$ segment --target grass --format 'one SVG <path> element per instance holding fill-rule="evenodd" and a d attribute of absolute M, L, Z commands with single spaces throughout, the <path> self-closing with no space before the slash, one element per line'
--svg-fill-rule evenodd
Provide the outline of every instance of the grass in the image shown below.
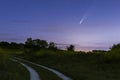
<path fill-rule="evenodd" d="M 0 49 L 0 80 L 29 80 L 29 76 L 30 78 L 29 73 L 26 69 L 27 68 L 24 68 L 21 64 L 14 62 L 10 60 L 10 57 L 8 53 L 10 53 L 6 50 L 2 49 Z"/>
<path fill-rule="evenodd" d="M 23 58 L 42 65 L 47 66 L 51 68 L 53 68 L 61 72 L 70 77 L 74 80 L 120 80 L 120 75 L 119 77 L 120 72 L 120 68 L 119 70 L 120 64 L 120 59 L 118 58 L 116 59 L 108 57 L 112 55 L 108 55 L 105 53 L 92 53 L 90 52 L 86 54 L 83 52 L 77 52 L 61 51 L 57 51 L 45 50 L 43 49 L 34 53 L 27 53 L 21 54 L 23 53 L 18 50 L 18 53 L 16 55 Z M 6 71 L 7 69 L 8 73 L 10 72 L 14 73 L 15 72 L 19 72 L 14 74 L 13 75 L 14 75 L 27 74 L 27 71 L 25 74 L 24 70 L 17 69 L 20 68 L 17 63 L 12 62 L 8 60 L 7 61 L 7 62 L 0 63 L 0 69 L 1 69 L 6 72 Z M 56 75 L 49 71 L 31 64 L 24 62 L 25 63 L 29 65 L 37 71 L 42 79 L 43 80 L 62 80 L 56 76 Z M 6 54 L 2 54 L 2 57 L 0 57 L 3 61 L 6 60 L 8 56 Z M 11 77 L 10 79 L 3 79 L 1 78 L 3 80 L 17 80 L 12 78 L 12 74 L 11 76 L 7 75 L 9 74 L 6 73 L 2 75 L 6 75 L 10 77 Z M 6 69 L 2 69 L 2 67 L 4 63 L 7 63 Z M 20 78 L 21 79 L 17 79 L 18 80 L 25 80 L 21 78 L 24 78 L 28 75 L 25 75 Z M 1 50 L 0 48 L 0 52 L 3 53 L 9 53 L 7 52 L 3 52 L 6 50 Z M 9 72 L 8 64 L 9 65 L 11 65 L 10 70 Z M 12 68 L 15 69 L 15 70 L 12 70 Z M 15 71 L 17 70 L 21 70 L 19 71 Z M 16 50 L 15 52 L 17 52 Z M 23 74 L 22 72 L 23 70 Z M 18 75 L 17 77 L 19 77 Z M 24 79 L 26 80 L 28 79 Z"/>
<path fill-rule="evenodd" d="M 36 71 L 39 75 L 42 80 L 49 80 L 47 79 L 52 80 L 63 80 L 61 79 L 55 74 L 50 71 L 47 70 L 35 65 L 25 61 L 21 60 L 20 61 L 30 66 L 35 70 L 36 70 Z"/>
<path fill-rule="evenodd" d="M 60 51 L 52 53 L 51 51 L 51 54 L 45 51 L 39 51 L 39 52 L 30 58 L 27 58 L 28 56 L 25 58 L 28 59 L 39 64 L 41 64 L 58 70 L 62 72 L 68 76 L 69 76 L 75 80 L 120 80 L 120 75 L 119 77 L 120 72 L 120 68 L 119 70 L 120 64 L 120 60 L 115 61 L 111 61 L 105 57 L 105 54 L 99 53 L 100 54 L 92 53 L 94 54 L 89 53 L 91 54 L 75 53 L 71 52 L 70 54 L 66 52 Z M 68 54 L 65 54 L 66 53 Z"/>
<path fill-rule="evenodd" d="M 58 77 L 58 76 L 51 72 L 42 68 L 32 65 L 29 65 L 36 70 L 40 76 L 42 80 L 49 80 L 47 79 L 52 80 L 63 80 Z"/>
<path fill-rule="evenodd" d="M 25 69 L 27 68 L 24 68 L 21 64 L 14 62 L 10 60 L 5 60 L 7 61 L 0 61 L 0 80 L 29 80 L 29 72 Z"/>

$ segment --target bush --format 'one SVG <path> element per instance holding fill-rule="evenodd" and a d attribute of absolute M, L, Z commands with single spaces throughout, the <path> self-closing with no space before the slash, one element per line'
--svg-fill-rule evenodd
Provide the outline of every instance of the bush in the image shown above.
<path fill-rule="evenodd" d="M 120 59 L 120 44 L 115 44 L 117 45 L 113 45 L 111 49 L 107 54 L 108 58 L 113 59 Z"/>

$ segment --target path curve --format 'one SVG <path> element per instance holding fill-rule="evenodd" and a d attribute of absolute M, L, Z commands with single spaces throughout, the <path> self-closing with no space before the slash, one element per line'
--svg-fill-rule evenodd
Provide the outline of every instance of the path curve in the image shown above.
<path fill-rule="evenodd" d="M 34 69 L 27 65 L 23 63 L 16 61 L 18 60 L 11 59 L 12 61 L 17 62 L 21 64 L 23 66 L 29 71 L 30 75 L 30 80 L 40 80 L 40 78 L 38 74 Z"/>
<path fill-rule="evenodd" d="M 62 79 L 63 80 L 72 80 L 72 79 L 66 76 L 62 73 L 58 71 L 51 68 L 49 68 L 45 66 L 31 62 L 20 58 L 14 57 L 15 59 L 22 60 L 26 62 L 28 62 L 32 64 L 43 68 L 52 72 Z"/>

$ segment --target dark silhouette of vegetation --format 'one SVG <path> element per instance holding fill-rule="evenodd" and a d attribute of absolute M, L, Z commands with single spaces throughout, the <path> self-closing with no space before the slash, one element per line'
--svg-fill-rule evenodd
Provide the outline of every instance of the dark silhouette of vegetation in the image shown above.
<path fill-rule="evenodd" d="M 111 48 L 110 47 L 111 51 L 116 51 L 120 52 L 120 42 L 119 44 L 114 44 Z"/>
<path fill-rule="evenodd" d="M 25 46 L 30 48 L 31 47 L 33 46 L 33 42 L 32 38 L 27 38 L 27 41 L 25 42 Z"/>
<path fill-rule="evenodd" d="M 33 39 L 33 45 L 38 47 L 41 48 L 47 48 L 48 44 L 46 40 L 35 39 L 34 41 Z"/>
<path fill-rule="evenodd" d="M 92 50 L 92 53 L 106 53 L 108 51 L 102 50 Z"/>
<path fill-rule="evenodd" d="M 118 59 L 120 59 L 120 43 L 118 44 L 116 44 L 111 47 L 109 52 L 108 53 L 108 57 L 113 60 Z"/>
<path fill-rule="evenodd" d="M 10 42 L 12 43 L 2 41 L 1 43 L 0 41 L 0 47 L 2 48 L 15 49 L 21 49 L 26 53 L 31 53 L 37 51 L 39 51 L 41 49 L 47 49 L 57 51 L 55 50 L 60 50 L 56 45 L 54 42 L 49 42 L 49 43 L 45 40 L 38 39 L 26 38 L 28 39 L 24 42 L 26 43 L 22 43 Z M 67 47 L 67 50 L 70 51 L 74 51 L 75 48 L 74 45 L 71 45 Z"/>
<path fill-rule="evenodd" d="M 58 49 L 55 44 L 54 42 L 50 42 L 48 48 L 51 50 L 57 50 Z"/>
<path fill-rule="evenodd" d="M 67 50 L 70 51 L 74 51 L 75 47 L 74 45 L 71 45 L 67 47 Z"/>
<path fill-rule="evenodd" d="M 0 47 L 5 48 L 9 48 L 10 46 L 11 45 L 7 42 L 2 41 L 1 43 L 0 41 Z"/>
<path fill-rule="evenodd" d="M 24 51 L 27 53 L 32 53 L 41 49 L 47 49 L 48 45 L 48 42 L 46 40 L 42 40 L 38 39 L 27 38 L 27 40 L 24 45 Z"/>
<path fill-rule="evenodd" d="M 19 43 L 11 42 L 12 43 L 2 41 L 1 43 L 0 41 L 0 46 L 1 48 L 14 49 L 23 49 L 24 48 L 24 44 L 23 43 Z"/>
<path fill-rule="evenodd" d="M 40 48 L 47 48 L 48 46 L 48 42 L 46 40 L 34 39 L 34 40 L 31 38 L 27 38 L 27 41 L 25 42 L 25 46 L 29 48 L 37 47 Z"/>

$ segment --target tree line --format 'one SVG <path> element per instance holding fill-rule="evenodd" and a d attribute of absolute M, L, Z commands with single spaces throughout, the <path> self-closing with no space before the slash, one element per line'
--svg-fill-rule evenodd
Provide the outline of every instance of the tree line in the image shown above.
<path fill-rule="evenodd" d="M 10 42 L 10 43 L 5 41 L 1 41 L 0 43 L 0 47 L 3 48 L 16 49 L 29 49 L 33 50 L 46 49 L 55 50 L 59 50 L 59 49 L 54 42 L 49 42 L 49 43 L 45 40 L 38 39 L 26 38 L 28 39 L 24 42 L 26 43 L 22 43 Z M 75 48 L 74 45 L 70 45 L 66 47 L 66 50 L 70 51 L 74 51 Z"/>

